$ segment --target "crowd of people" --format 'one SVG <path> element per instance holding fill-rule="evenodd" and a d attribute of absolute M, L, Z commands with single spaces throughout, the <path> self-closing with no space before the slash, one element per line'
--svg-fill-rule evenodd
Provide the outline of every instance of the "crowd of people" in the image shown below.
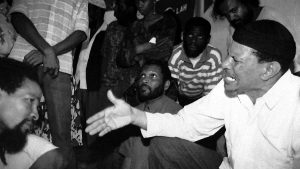
<path fill-rule="evenodd" d="M 81 169 L 78 163 L 96 163 L 96 168 L 103 169 L 219 169 L 300 169 L 300 68 L 300 31 L 291 18 L 273 7 L 260 5 L 259 0 L 214 0 L 208 14 L 198 17 L 188 18 L 182 28 L 175 12 L 171 10 L 160 12 L 156 10 L 157 0 L 104 0 L 101 4 L 105 11 L 101 12 L 92 12 L 87 0 L 55 0 L 51 1 L 35 0 L 0 0 L 0 169 Z M 78 101 L 80 119 L 82 147 L 86 159 L 77 159 L 71 135 L 72 113 L 74 98 Z M 48 119 L 51 137 L 50 141 L 33 133 L 35 121 L 46 112 Z M 300 4 L 290 0 L 295 6 L 290 10 L 296 10 Z M 39 103 L 44 97 L 45 105 Z"/>

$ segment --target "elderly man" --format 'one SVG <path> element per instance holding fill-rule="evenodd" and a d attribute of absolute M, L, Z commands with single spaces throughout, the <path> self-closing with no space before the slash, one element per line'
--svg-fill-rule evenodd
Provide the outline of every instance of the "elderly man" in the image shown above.
<path fill-rule="evenodd" d="M 150 149 L 150 168 L 211 168 L 232 169 L 291 169 L 300 167 L 300 78 L 291 74 L 289 67 L 292 63 L 295 55 L 296 46 L 292 35 L 284 26 L 277 22 L 269 20 L 260 20 L 251 23 L 244 27 L 238 28 L 233 35 L 233 41 L 229 51 L 229 55 L 223 64 L 224 78 L 208 95 L 185 107 L 176 114 L 153 114 L 133 108 L 116 98 L 111 93 L 107 93 L 114 105 L 98 113 L 86 121 L 91 125 L 86 128 L 86 132 L 93 134 L 99 133 L 100 137 L 110 131 L 130 123 L 140 127 L 144 137 L 162 136 L 182 138 L 186 140 L 179 141 L 175 138 L 153 138 Z M 211 152 L 207 153 L 204 149 L 195 153 L 199 149 L 193 142 L 209 136 L 225 125 L 226 129 L 226 138 L 228 158 L 224 158 L 222 164 L 218 166 L 220 158 Z M 171 149 L 172 153 L 166 151 Z M 211 161 L 215 161 L 213 166 Z"/>
<path fill-rule="evenodd" d="M 23 64 L 13 60 L 7 59 L 0 59 L 0 139 L 0 169 L 36 169 L 41 168 L 46 169 L 64 169 L 67 165 L 65 158 L 63 158 L 61 150 L 42 138 L 32 135 L 27 135 L 27 134 L 32 126 L 32 120 L 38 119 L 38 114 L 37 109 L 42 92 L 37 82 L 37 78 L 31 67 L 28 67 Z"/>

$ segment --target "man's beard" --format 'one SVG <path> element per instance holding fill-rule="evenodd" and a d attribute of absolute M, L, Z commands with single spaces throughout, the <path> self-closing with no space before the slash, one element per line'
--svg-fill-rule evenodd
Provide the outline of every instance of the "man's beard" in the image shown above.
<path fill-rule="evenodd" d="M 22 131 L 21 126 L 28 120 L 25 120 L 22 122 L 14 128 L 12 129 L 5 129 L 0 135 L 0 148 L 5 151 L 4 152 L 12 154 L 21 151 L 24 147 L 27 141 L 27 133 Z"/>
<path fill-rule="evenodd" d="M 147 85 L 145 84 L 143 84 L 138 87 L 138 97 L 141 102 L 143 102 L 147 101 L 152 100 L 162 95 L 163 95 L 164 91 L 164 86 L 162 85 L 159 86 L 153 90 Z M 143 89 L 141 88 L 146 87 L 147 87 L 149 91 L 149 93 L 145 95 L 144 95 L 142 91 Z"/>

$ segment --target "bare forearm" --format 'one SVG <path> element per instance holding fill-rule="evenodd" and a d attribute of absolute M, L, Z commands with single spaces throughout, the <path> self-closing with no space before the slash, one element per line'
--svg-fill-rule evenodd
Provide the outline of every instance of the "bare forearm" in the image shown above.
<path fill-rule="evenodd" d="M 50 47 L 51 47 L 40 34 L 30 19 L 25 15 L 21 13 L 17 12 L 11 14 L 11 20 L 14 27 L 19 34 L 27 41 L 33 46 L 39 50 L 39 51 L 44 52 L 44 50 Z"/>
<path fill-rule="evenodd" d="M 86 34 L 83 31 L 77 30 L 70 35 L 64 40 L 55 45 L 54 46 L 54 50 L 55 48 L 56 55 L 60 55 L 70 51 L 71 50 L 72 50 L 76 47 L 87 38 Z"/>

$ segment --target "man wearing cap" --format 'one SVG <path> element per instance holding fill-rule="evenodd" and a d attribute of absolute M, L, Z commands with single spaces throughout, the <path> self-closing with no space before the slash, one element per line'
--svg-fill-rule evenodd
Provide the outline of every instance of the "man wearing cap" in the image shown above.
<path fill-rule="evenodd" d="M 150 146 L 149 168 L 183 168 L 190 169 L 196 168 L 245 169 L 293 169 L 300 168 L 300 78 L 290 72 L 289 67 L 292 63 L 295 55 L 295 42 L 289 31 L 282 25 L 277 22 L 269 20 L 260 20 L 251 23 L 244 27 L 238 28 L 233 35 L 233 39 L 228 56 L 222 65 L 224 73 L 223 80 L 206 96 L 186 106 L 175 115 L 167 114 L 153 114 L 135 109 L 131 107 L 123 101 L 115 98 L 111 92 L 107 93 L 109 98 L 114 104 L 113 108 L 109 107 L 87 120 L 90 125 L 86 128 L 86 132 L 93 134 L 99 133 L 99 137 L 110 131 L 130 123 L 139 126 L 144 137 L 153 137 Z M 226 140 L 228 157 L 224 158 L 221 166 L 220 157 L 193 143 L 199 140 L 212 135 L 224 125 L 226 129 Z M 155 136 L 167 136 L 165 137 L 154 137 Z"/>

